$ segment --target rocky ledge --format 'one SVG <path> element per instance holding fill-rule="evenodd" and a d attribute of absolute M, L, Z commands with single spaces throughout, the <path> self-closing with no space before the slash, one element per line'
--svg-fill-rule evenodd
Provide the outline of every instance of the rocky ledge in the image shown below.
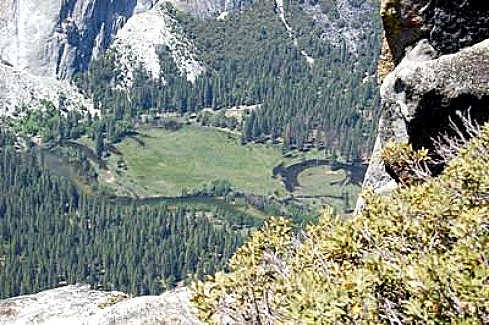
<path fill-rule="evenodd" d="M 374 187 L 378 193 L 386 193 L 393 189 L 396 185 L 393 175 L 388 174 L 380 157 L 380 151 L 383 145 L 391 141 L 409 141 L 415 149 L 428 148 L 433 152 L 434 146 L 433 140 L 442 135 L 454 132 L 451 128 L 451 121 L 458 122 L 460 114 L 464 115 L 468 114 L 480 124 L 489 120 L 489 91 L 489 39 L 480 43 L 462 50 L 455 54 L 446 55 L 436 58 L 436 50 L 425 40 L 420 41 L 414 49 L 410 50 L 395 70 L 386 77 L 381 88 L 382 108 L 383 112 L 379 124 L 379 132 L 372 158 L 364 182 L 364 187 Z M 356 208 L 362 205 L 361 199 Z M 434 170 L 435 175 L 440 171 Z"/>
<path fill-rule="evenodd" d="M 68 324 L 73 325 L 92 324 L 163 324 L 174 325 L 183 324 L 187 325 L 200 324 L 196 317 L 196 311 L 190 307 L 189 294 L 186 288 L 180 288 L 166 292 L 159 296 L 145 296 L 132 298 L 121 292 L 106 292 L 93 290 L 87 285 L 70 285 L 35 294 L 0 300 L 0 324 L 8 325 L 51 324 Z"/>

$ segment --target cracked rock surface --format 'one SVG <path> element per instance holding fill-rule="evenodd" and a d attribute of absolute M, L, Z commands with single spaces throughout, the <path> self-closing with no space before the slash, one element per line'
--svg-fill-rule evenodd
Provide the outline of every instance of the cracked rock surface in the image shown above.
<path fill-rule="evenodd" d="M 436 58 L 436 50 L 425 40 L 420 41 L 415 48 L 410 51 L 393 72 L 386 77 L 381 87 L 382 115 L 379 124 L 379 132 L 372 158 L 364 180 L 364 187 L 373 187 L 378 192 L 386 193 L 393 189 L 393 178 L 387 173 L 379 155 L 382 147 L 386 142 L 403 140 L 411 142 L 414 149 L 426 148 L 433 150 L 433 139 L 442 134 L 453 132 L 450 128 L 450 120 L 457 121 L 457 115 L 470 113 L 471 117 L 481 123 L 489 120 L 489 39 L 464 49 L 454 54 L 444 55 Z M 357 205 L 357 212 L 363 203 L 360 199 Z"/>
<path fill-rule="evenodd" d="M 37 76 L 64 78 L 70 78 L 74 73 L 86 69 L 92 57 L 108 47 L 116 33 L 133 14 L 149 10 L 157 0 L 83 0 L 63 1 L 41 0 L 0 0 L 0 61 L 21 70 Z"/>
<path fill-rule="evenodd" d="M 201 324 L 196 318 L 194 309 L 190 307 L 188 292 L 186 288 L 181 288 L 166 292 L 159 296 L 147 296 L 132 298 L 121 292 L 106 292 L 93 290 L 87 285 L 70 285 L 31 295 L 0 300 L 0 324 L 8 325 L 51 324 L 89 325 L 98 324 L 143 324 L 194 325 Z"/>

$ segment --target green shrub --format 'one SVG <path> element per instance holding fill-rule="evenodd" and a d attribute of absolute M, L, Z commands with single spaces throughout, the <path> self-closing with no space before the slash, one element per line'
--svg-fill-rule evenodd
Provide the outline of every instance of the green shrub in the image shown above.
<path fill-rule="evenodd" d="M 220 323 L 223 317 L 240 324 L 488 324 L 489 317 L 489 124 L 485 124 L 477 138 L 471 140 L 447 165 L 442 175 L 414 185 L 401 187 L 388 196 L 380 196 L 370 191 L 365 192 L 366 207 L 359 216 L 348 218 L 324 215 L 317 225 L 309 226 L 302 235 L 293 234 L 288 220 L 272 218 L 230 260 L 230 274 L 219 273 L 203 282 L 194 283 L 192 300 L 200 312 L 201 318 L 211 323 Z M 409 153 L 406 146 L 401 152 Z"/>

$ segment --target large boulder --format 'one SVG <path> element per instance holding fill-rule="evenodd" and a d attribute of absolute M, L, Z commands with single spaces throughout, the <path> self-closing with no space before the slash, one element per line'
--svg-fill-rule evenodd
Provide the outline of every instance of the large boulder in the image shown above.
<path fill-rule="evenodd" d="M 433 138 L 452 132 L 450 125 L 452 120 L 457 120 L 458 113 L 470 110 L 471 116 L 481 123 L 489 119 L 488 99 L 489 87 L 489 7 L 488 1 L 472 0 L 381 0 L 381 15 L 384 29 L 382 52 L 378 68 L 379 80 L 383 82 L 381 89 L 382 114 L 379 123 L 379 131 L 371 161 L 364 180 L 364 187 L 373 187 L 377 192 L 387 193 L 397 186 L 395 180 L 397 175 L 389 175 L 379 154 L 383 145 L 389 141 L 402 140 L 410 142 L 415 149 L 426 148 L 433 152 L 434 146 Z M 441 171 L 442 166 L 438 165 L 431 170 L 435 175 Z M 358 200 L 356 212 L 363 206 L 363 200 Z"/>
<path fill-rule="evenodd" d="M 364 182 L 364 187 L 373 187 L 379 192 L 387 192 L 395 186 L 393 175 L 388 174 L 380 157 L 380 150 L 384 144 L 390 141 L 409 141 L 415 149 L 427 148 L 434 152 L 434 140 L 440 135 L 455 132 L 451 127 L 451 121 L 457 121 L 459 115 L 469 112 L 471 117 L 481 123 L 489 120 L 489 39 L 470 47 L 466 48 L 454 54 L 443 55 L 436 59 L 437 50 L 425 40 L 420 41 L 412 50 L 408 51 L 405 57 L 397 67 L 385 79 L 381 87 L 382 109 L 382 114 L 379 125 L 379 132 L 374 151 Z M 434 169 L 435 174 L 441 171 Z M 360 200 L 357 209 L 362 205 Z"/>
<path fill-rule="evenodd" d="M 407 46 L 412 46 L 422 39 L 428 39 L 429 42 L 439 54 L 449 54 L 454 53 L 465 47 L 470 46 L 489 38 L 489 2 L 480 0 L 381 0 L 381 13 L 384 29 L 384 40 L 379 73 L 381 80 L 403 59 Z"/>

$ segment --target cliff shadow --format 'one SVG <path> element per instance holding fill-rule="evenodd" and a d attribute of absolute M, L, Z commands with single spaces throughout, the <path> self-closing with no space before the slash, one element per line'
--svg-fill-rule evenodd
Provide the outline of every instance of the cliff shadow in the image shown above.
<path fill-rule="evenodd" d="M 457 134 L 457 129 L 461 131 L 466 138 L 470 138 L 470 134 L 466 130 L 461 116 L 469 117 L 471 121 L 475 122 L 481 126 L 489 120 L 489 96 L 476 96 L 472 94 L 462 94 L 455 99 L 449 100 L 444 96 L 433 90 L 423 96 L 415 115 L 413 119 L 407 123 L 407 131 L 409 136 L 410 142 L 415 150 L 425 148 L 429 150 L 430 156 L 436 160 L 440 158 L 435 151 L 435 144 L 433 140 L 442 135 L 447 135 L 451 138 L 456 139 L 461 137 Z M 429 167 L 434 176 L 438 176 L 443 170 L 445 165 L 435 164 L 431 164 Z"/>

